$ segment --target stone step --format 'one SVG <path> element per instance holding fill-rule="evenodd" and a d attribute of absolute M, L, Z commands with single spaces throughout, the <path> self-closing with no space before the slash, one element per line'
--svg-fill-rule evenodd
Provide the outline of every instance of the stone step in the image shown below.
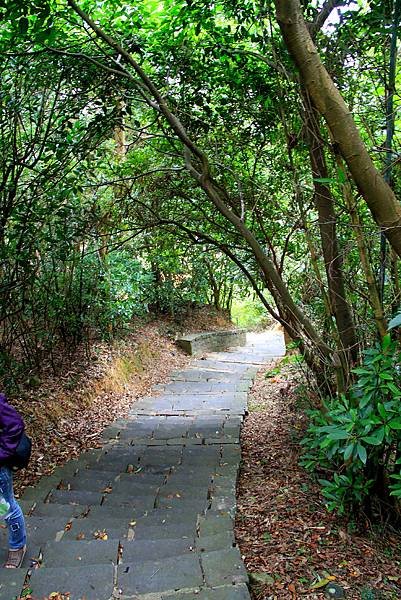
<path fill-rule="evenodd" d="M 235 542 L 234 535 L 233 531 L 228 530 L 212 535 L 196 537 L 195 544 L 197 551 L 202 552 L 210 552 L 230 548 L 234 546 Z"/>
<path fill-rule="evenodd" d="M 254 376 L 257 372 L 257 368 L 247 365 L 235 364 L 231 365 L 225 361 L 215 360 L 211 354 L 209 359 L 195 360 L 191 363 L 191 368 L 196 369 L 207 369 L 219 371 L 224 371 L 225 373 L 244 374 L 250 375 Z"/>
<path fill-rule="evenodd" d="M 156 385 L 153 389 L 167 394 L 182 395 L 189 395 L 193 394 L 200 395 L 208 395 L 224 393 L 236 393 L 247 392 L 249 386 L 249 382 L 228 383 L 181 381 L 172 382 L 172 383 Z"/>
<path fill-rule="evenodd" d="M 245 371 L 241 373 L 235 372 L 228 372 L 224 370 L 211 369 L 207 369 L 199 367 L 189 368 L 189 369 L 173 373 L 171 377 L 172 381 L 177 382 L 201 382 L 208 383 L 206 382 L 219 383 L 231 383 L 248 382 L 252 381 L 252 377 Z"/>
<path fill-rule="evenodd" d="M 200 516 L 195 507 L 191 506 L 187 506 L 179 510 L 156 508 L 146 514 L 139 516 L 133 521 L 136 524 L 132 525 L 135 534 L 137 529 L 143 530 L 148 527 L 156 528 L 158 527 L 163 528 L 170 527 L 172 528 L 177 525 L 183 524 L 188 528 L 195 531 L 197 527 Z"/>
<path fill-rule="evenodd" d="M 48 542 L 44 544 L 42 548 L 43 558 L 42 565 L 47 568 L 52 567 L 73 567 L 85 565 L 110 564 L 117 564 L 119 544 L 119 540 L 104 540 L 96 539 L 79 541 L 67 539 L 56 542 Z"/>
<path fill-rule="evenodd" d="M 116 516 L 108 516 L 104 515 L 103 518 L 99 518 L 99 515 L 94 515 L 89 513 L 86 517 L 82 518 L 73 519 L 68 530 L 64 534 L 62 540 L 73 540 L 77 541 L 98 539 L 103 540 L 120 540 L 127 539 L 129 535 L 129 530 L 133 528 L 136 522 L 132 514 L 123 518 Z"/>
<path fill-rule="evenodd" d="M 201 564 L 205 582 L 208 587 L 212 587 L 229 584 L 248 583 L 248 576 L 238 548 L 231 547 L 227 549 L 208 552 L 202 552 L 200 555 Z"/>
<path fill-rule="evenodd" d="M 30 544 L 36 547 L 41 547 L 46 542 L 50 540 L 56 540 L 61 539 L 66 527 L 70 520 L 70 518 L 65 516 L 53 517 L 27 516 L 25 519 L 27 534 L 27 538 Z"/>
<path fill-rule="evenodd" d="M 57 504 L 45 503 L 37 503 L 32 510 L 31 515 L 35 517 L 58 518 L 63 519 L 67 522 L 74 517 L 78 517 L 88 511 L 88 506 L 84 505 Z"/>
<path fill-rule="evenodd" d="M 212 589 L 206 588 L 197 589 L 192 592 L 177 592 L 170 594 L 162 594 L 161 600 L 250 600 L 250 595 L 246 584 L 241 583 L 236 585 L 230 585 L 220 586 Z"/>
<path fill-rule="evenodd" d="M 189 588 L 203 585 L 203 577 L 199 557 L 194 553 L 189 553 L 161 560 L 154 560 L 137 563 L 138 562 L 126 563 L 122 564 L 117 567 L 117 586 L 121 591 L 122 596 L 132 597 L 138 594 L 148 594 L 170 590 L 173 591 L 182 588 Z"/>
<path fill-rule="evenodd" d="M 131 508 L 132 510 L 137 512 L 150 510 L 154 507 L 156 499 L 156 493 L 147 495 L 141 495 L 121 494 L 112 492 L 112 493 L 105 495 L 102 504 L 103 507 L 114 507 L 117 512 L 122 508 Z"/>
<path fill-rule="evenodd" d="M 115 484 L 116 476 L 112 472 L 108 472 L 105 476 L 101 477 L 92 474 L 89 472 L 84 474 L 80 473 L 75 476 L 62 479 L 58 489 L 63 490 L 82 491 L 86 491 L 89 489 L 94 492 L 104 493 L 102 492 Z"/>
<path fill-rule="evenodd" d="M 0 600 L 2 597 L 2 591 L 5 592 L 1 587 L 4 577 L 2 576 L 10 570 L 2 568 L 6 561 L 8 552 L 8 533 L 6 528 L 2 527 L 0 529 Z M 40 544 L 36 543 L 34 539 L 27 538 L 27 550 L 22 565 L 21 570 L 26 576 L 26 570 L 31 567 L 33 561 L 38 559 L 40 552 Z M 10 600 L 9 596 L 6 600 Z"/>
<path fill-rule="evenodd" d="M 54 567 L 42 568 L 33 570 L 29 582 L 29 587 L 32 591 L 31 595 L 35 600 L 49 597 L 53 593 L 57 592 L 62 595 L 68 595 L 69 600 L 109 600 L 112 596 L 114 588 L 114 568 L 112 564 L 106 562 L 103 564 L 91 565 L 89 569 L 86 565 L 62 567 Z M 11 600 L 8 595 L 7 600 Z"/>
<path fill-rule="evenodd" d="M 193 553 L 195 548 L 195 540 L 182 538 L 164 539 L 151 540 L 147 539 L 140 539 L 123 542 L 121 556 L 121 564 L 132 563 L 137 563 L 148 561 L 160 560 L 176 556 Z"/>
<path fill-rule="evenodd" d="M 49 503 L 69 505 L 69 504 L 76 505 L 100 505 L 103 498 L 103 493 L 92 491 L 70 490 L 72 491 L 56 489 L 51 491 L 50 495 L 48 499 Z"/>
<path fill-rule="evenodd" d="M 27 569 L 22 568 L 18 571 L 14 569 L 12 570 L 0 568 L 0 600 L 10 600 L 14 598 L 19 598 L 21 595 L 24 583 L 27 576 Z M 2 559 L 2 563 L 4 562 Z"/>
<path fill-rule="evenodd" d="M 151 540 L 183 538 L 190 539 L 194 539 L 196 535 L 197 527 L 196 521 L 179 521 L 172 523 L 167 522 L 163 524 L 151 525 L 145 522 L 139 520 L 134 529 L 134 539 L 146 539 Z"/>

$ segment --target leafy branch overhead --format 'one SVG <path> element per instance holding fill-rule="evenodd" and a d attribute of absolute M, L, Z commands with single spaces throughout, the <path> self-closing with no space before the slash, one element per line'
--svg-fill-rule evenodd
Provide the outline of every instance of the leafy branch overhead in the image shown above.
<path fill-rule="evenodd" d="M 348 505 L 364 499 L 372 485 L 371 466 L 385 455 L 388 466 L 398 461 L 397 413 L 390 396 L 399 388 L 396 358 L 388 368 L 378 360 L 392 384 L 364 405 L 363 374 L 368 354 L 379 340 L 384 344 L 390 329 L 395 343 L 401 297 L 399 271 L 401 208 L 400 204 L 399 67 L 397 60 L 400 1 L 383 3 L 270 1 L 258 4 L 225 0 L 215 5 L 202 0 L 159 3 L 149 0 L 132 3 L 58 0 L 18 2 L 0 1 L 0 50 L 2 54 L 0 108 L 1 182 L 0 260 L 2 326 L 0 363 L 4 386 L 16 390 L 40 374 L 46 363 L 57 373 L 60 347 L 68 353 L 98 337 L 111 339 L 129 330 L 133 318 L 162 312 L 176 315 L 197 304 L 210 304 L 229 313 L 236 302 L 255 297 L 271 319 L 278 321 L 303 357 L 321 399 L 310 444 L 351 466 L 352 475 L 341 466 L 324 489 L 342 489 Z M 359 430 L 367 407 L 378 421 L 368 430 Z M 377 439 L 383 425 L 386 433 L 376 446 L 365 440 Z M 341 423 L 350 418 L 356 430 Z M 391 482 L 381 496 L 395 490 Z"/>

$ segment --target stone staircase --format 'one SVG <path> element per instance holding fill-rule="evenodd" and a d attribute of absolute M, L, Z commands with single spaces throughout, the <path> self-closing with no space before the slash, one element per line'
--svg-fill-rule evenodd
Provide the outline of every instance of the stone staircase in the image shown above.
<path fill-rule="evenodd" d="M 284 354 L 284 343 L 280 333 L 249 334 L 246 347 L 206 355 L 204 359 L 194 359 L 189 368 L 173 374 L 171 383 L 154 387 L 154 394 L 135 403 L 128 418 L 116 422 L 104 431 L 104 447 L 86 452 L 39 482 L 38 486 L 25 491 L 21 504 L 26 516 L 28 536 L 28 551 L 23 568 L 18 571 L 0 570 L 0 600 L 10 600 L 19 596 L 23 588 L 31 590 L 31 597 L 40 600 L 55 592 L 69 594 L 69 600 L 109 600 L 113 598 L 151 600 L 249 600 L 246 571 L 234 539 L 233 524 L 236 502 L 236 482 L 240 459 L 240 430 L 247 404 L 247 393 L 259 366 L 274 357 Z M 4 562 L 7 544 L 5 528 L 0 530 L 0 560 Z"/>

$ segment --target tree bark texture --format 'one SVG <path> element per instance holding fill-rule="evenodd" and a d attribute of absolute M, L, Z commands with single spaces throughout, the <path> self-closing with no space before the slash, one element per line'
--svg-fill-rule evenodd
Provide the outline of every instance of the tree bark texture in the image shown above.
<path fill-rule="evenodd" d="M 393 191 L 375 166 L 365 146 L 349 109 L 324 66 L 314 44 L 303 16 L 299 0 L 275 0 L 278 21 L 287 47 L 302 76 L 303 82 L 317 109 L 327 122 L 334 140 L 349 169 L 354 181 L 367 204 L 375 221 L 383 230 L 391 245 L 399 256 L 401 256 L 401 206 Z"/>
<path fill-rule="evenodd" d="M 333 199 L 329 185 L 322 180 L 329 178 L 324 152 L 324 143 L 320 133 L 319 122 L 319 115 L 312 105 L 307 94 L 305 94 L 305 120 L 309 149 L 309 154 L 314 184 L 314 202 L 318 215 L 320 235 L 328 286 L 331 307 L 335 318 L 343 354 L 349 365 L 357 361 L 358 353 L 358 343 L 351 308 L 346 298 L 345 286 L 343 274 L 342 259 L 337 237 L 336 216 Z"/>

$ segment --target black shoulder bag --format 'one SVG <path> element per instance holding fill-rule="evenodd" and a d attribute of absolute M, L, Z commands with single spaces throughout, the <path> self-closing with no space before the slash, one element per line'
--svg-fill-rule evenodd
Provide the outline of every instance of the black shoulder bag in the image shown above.
<path fill-rule="evenodd" d="M 32 444 L 31 439 L 23 432 L 21 438 L 13 456 L 8 459 L 6 465 L 14 471 L 17 471 L 28 466 L 31 454 Z"/>

